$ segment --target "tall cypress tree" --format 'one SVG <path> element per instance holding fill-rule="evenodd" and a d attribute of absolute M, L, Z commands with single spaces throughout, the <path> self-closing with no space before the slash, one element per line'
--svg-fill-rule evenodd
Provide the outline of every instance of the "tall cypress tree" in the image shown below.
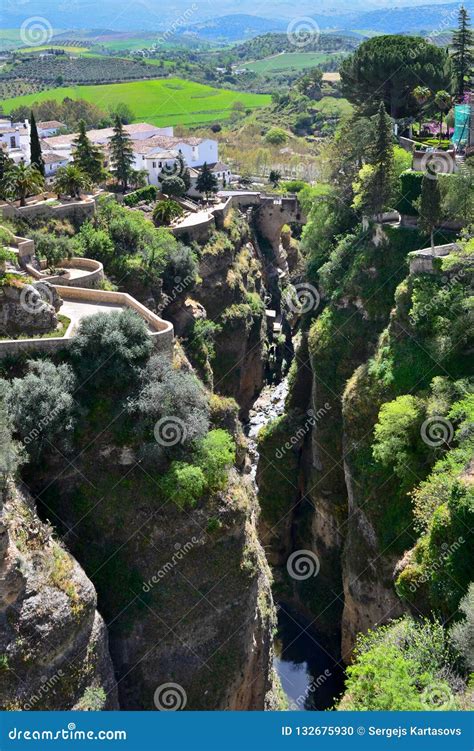
<path fill-rule="evenodd" d="M 74 162 L 77 167 L 88 176 L 95 185 L 105 178 L 106 173 L 103 167 L 103 159 L 101 149 L 93 144 L 88 137 L 86 131 L 86 126 L 84 120 L 79 121 L 79 133 L 77 137 L 73 142 L 74 149 L 73 154 Z"/>
<path fill-rule="evenodd" d="M 119 116 L 116 116 L 114 128 L 114 133 L 110 141 L 109 148 L 115 174 L 122 187 L 123 192 L 127 191 L 128 184 L 132 171 L 133 160 L 134 162 L 132 143 L 130 138 L 124 128 Z"/>
<path fill-rule="evenodd" d="M 41 147 L 36 123 L 34 114 L 31 110 L 30 117 L 30 158 L 31 164 L 37 168 L 40 173 L 44 176 L 45 172 L 44 161 L 43 162 Z"/>
<path fill-rule="evenodd" d="M 474 62 L 474 34 L 470 28 L 470 21 L 468 13 L 462 5 L 458 15 L 458 29 L 453 33 L 452 42 L 453 51 L 452 58 L 456 81 L 456 94 L 459 98 L 463 97 L 473 72 Z"/>
<path fill-rule="evenodd" d="M 379 106 L 378 112 L 374 119 L 375 125 L 374 141 L 372 147 L 370 155 L 369 162 L 374 167 L 373 178 L 373 186 L 375 199 L 374 213 L 378 215 L 384 210 L 391 196 L 393 187 L 393 169 L 394 165 L 392 123 L 390 116 L 387 114 L 383 101 Z"/>

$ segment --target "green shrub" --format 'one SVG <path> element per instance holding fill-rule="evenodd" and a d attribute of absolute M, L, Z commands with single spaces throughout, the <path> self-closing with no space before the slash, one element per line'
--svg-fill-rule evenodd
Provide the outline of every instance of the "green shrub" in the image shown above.
<path fill-rule="evenodd" d="M 413 478 L 418 476 L 421 472 L 425 457 L 422 450 L 423 444 L 420 437 L 420 430 L 425 414 L 425 408 L 422 400 L 410 395 L 403 395 L 393 401 L 382 405 L 377 423 L 374 430 L 373 457 L 383 465 L 392 469 L 402 481 L 411 487 L 413 483 Z"/>
<path fill-rule="evenodd" d="M 348 668 L 344 698 L 337 708 L 346 710 L 365 711 L 389 711 L 442 710 L 459 708 L 456 692 L 460 687 L 460 681 L 448 669 L 450 653 L 444 630 L 440 623 L 427 621 L 416 622 L 408 616 L 388 626 L 380 627 L 363 636 L 359 636 L 353 662 Z"/>
<path fill-rule="evenodd" d="M 474 672 L 474 583 L 471 583 L 467 593 L 460 603 L 459 608 L 464 617 L 450 629 L 449 636 L 451 641 L 457 651 L 461 656 L 466 671 L 470 672 Z"/>
<path fill-rule="evenodd" d="M 151 202 L 155 201 L 157 197 L 158 191 L 156 187 L 152 185 L 147 186 L 142 188 L 125 195 L 124 200 L 124 204 L 129 207 L 133 207 L 142 201 Z"/>
<path fill-rule="evenodd" d="M 166 431 L 166 423 L 170 425 L 170 431 L 176 430 L 176 441 L 170 444 L 173 449 L 188 446 L 206 435 L 209 427 L 209 409 L 207 396 L 203 387 L 193 372 L 178 369 L 164 356 L 154 355 L 141 373 L 142 385 L 137 397 L 130 404 L 130 410 L 138 416 L 140 423 L 136 430 L 140 428 L 145 440 L 153 435 L 157 421 L 162 420 L 163 431 Z M 156 448 L 159 454 L 160 443 L 155 443 Z M 166 446 L 166 435 L 162 445 Z"/>
<path fill-rule="evenodd" d="M 75 406 L 73 394 L 77 382 L 71 367 L 65 364 L 57 366 L 47 360 L 30 360 L 26 375 L 22 378 L 14 378 L 7 392 L 6 404 L 16 432 L 21 438 L 30 457 L 38 459 L 42 452 L 55 446 L 64 451 L 70 448 L 70 442 L 75 423 Z"/>
<path fill-rule="evenodd" d="M 70 350 L 73 364 L 80 381 L 84 386 L 84 392 L 95 393 L 100 390 L 104 396 L 112 397 L 128 389 L 138 376 L 138 367 L 143 365 L 150 355 L 153 347 L 148 328 L 144 320 L 129 308 L 122 311 L 96 314 L 82 319 Z"/>
<path fill-rule="evenodd" d="M 196 255 L 190 248 L 180 243 L 170 249 L 167 255 L 166 264 L 162 275 L 164 291 L 169 294 L 181 287 L 186 290 L 187 295 L 193 286 L 197 276 L 198 266 Z"/>
<path fill-rule="evenodd" d="M 172 501 L 181 508 L 194 507 L 201 498 L 206 487 L 206 480 L 203 472 L 200 467 L 178 461 L 174 461 L 166 474 L 161 481 L 161 487 L 163 492 L 167 499 Z"/>
<path fill-rule="evenodd" d="M 210 490 L 214 491 L 225 487 L 227 480 L 227 474 L 228 470 L 235 460 L 236 447 L 234 442 L 230 435 L 224 430 L 220 429 L 216 429 L 211 431 L 198 443 L 193 460 L 203 471 L 207 484 Z"/>
<path fill-rule="evenodd" d="M 100 711 L 104 708 L 106 701 L 106 695 L 105 691 L 102 687 L 94 686 L 87 687 L 77 705 L 77 709 L 84 711 Z"/>
<path fill-rule="evenodd" d="M 400 187 L 401 198 L 396 208 L 401 214 L 417 216 L 418 212 L 414 204 L 417 199 L 421 196 L 421 185 L 423 176 L 423 172 L 407 170 L 400 175 L 401 189 Z"/>
<path fill-rule="evenodd" d="M 94 228 L 90 222 L 85 222 L 81 227 L 75 238 L 76 254 L 97 260 L 106 263 L 113 256 L 114 250 L 114 245 L 108 234 L 105 230 Z"/>
<path fill-rule="evenodd" d="M 273 127 L 265 134 L 265 141 L 270 144 L 275 146 L 278 145 L 283 145 L 288 139 L 288 134 L 282 129 L 277 127 Z"/>
<path fill-rule="evenodd" d="M 286 192 L 291 193 L 298 193 L 305 188 L 308 187 L 308 183 L 303 180 L 294 179 L 294 180 L 285 181 L 281 184 L 281 188 Z"/>

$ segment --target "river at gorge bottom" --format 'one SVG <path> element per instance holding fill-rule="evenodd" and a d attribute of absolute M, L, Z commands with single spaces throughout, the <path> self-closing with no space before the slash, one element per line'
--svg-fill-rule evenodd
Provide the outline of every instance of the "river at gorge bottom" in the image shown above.
<path fill-rule="evenodd" d="M 343 691 L 344 679 L 344 669 L 320 641 L 316 632 L 308 628 L 297 614 L 285 603 L 281 602 L 277 604 L 278 614 L 278 627 L 274 645 L 275 651 L 274 667 L 280 679 L 289 709 L 305 711 L 331 709 Z M 266 385 L 250 412 L 249 420 L 245 427 L 251 461 L 251 476 L 257 491 L 256 472 L 258 461 L 257 437 L 260 430 L 271 421 L 283 414 L 288 390 L 287 378 L 276 385 Z"/>
<path fill-rule="evenodd" d="M 344 669 L 318 639 L 317 634 L 306 627 L 286 604 L 281 603 L 277 606 L 278 614 L 278 626 L 274 644 L 275 655 L 274 666 L 279 677 L 288 703 L 288 709 L 298 711 L 310 711 L 331 709 L 343 691 L 344 685 Z"/>

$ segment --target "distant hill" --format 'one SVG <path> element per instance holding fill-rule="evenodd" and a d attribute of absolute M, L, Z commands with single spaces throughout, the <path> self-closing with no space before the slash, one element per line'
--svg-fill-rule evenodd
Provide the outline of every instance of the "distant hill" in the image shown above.
<path fill-rule="evenodd" d="M 193 33 L 202 38 L 209 41 L 213 41 L 234 42 L 252 38 L 270 32 L 286 31 L 288 22 L 281 19 L 270 19 L 244 14 L 232 14 L 205 21 L 195 24 L 191 24 L 183 29 L 184 34 Z"/>
<path fill-rule="evenodd" d="M 459 7 L 459 3 L 446 3 L 435 5 L 423 5 L 416 7 L 394 7 L 337 17 L 341 30 L 350 29 L 365 32 L 392 33 L 425 32 L 427 36 L 435 37 L 447 29 L 451 29 L 456 26 Z M 464 5 L 468 11 L 474 10 L 474 0 L 465 0 Z"/>

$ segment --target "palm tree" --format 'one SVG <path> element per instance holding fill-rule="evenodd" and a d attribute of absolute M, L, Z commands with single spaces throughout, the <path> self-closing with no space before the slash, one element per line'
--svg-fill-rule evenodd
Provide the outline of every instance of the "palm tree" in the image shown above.
<path fill-rule="evenodd" d="M 441 90 L 436 92 L 434 100 L 434 103 L 438 109 L 440 114 L 440 132 L 439 136 L 441 140 L 442 133 L 443 123 L 444 114 L 448 112 L 451 108 L 453 103 L 453 99 L 450 93 L 444 90 Z"/>
<path fill-rule="evenodd" d="M 73 198 L 80 198 L 80 191 L 89 189 L 91 186 L 91 179 L 81 170 L 73 164 L 58 168 L 54 182 L 54 190 L 58 195 L 58 199 L 61 194 L 66 194 Z"/>
<path fill-rule="evenodd" d="M 412 95 L 416 101 L 418 105 L 419 109 L 419 131 L 418 136 L 422 135 L 421 134 L 422 124 L 422 113 L 423 107 L 431 97 L 431 91 L 428 87 L 419 85 L 413 90 Z"/>
<path fill-rule="evenodd" d="M 165 225 L 169 225 L 176 218 L 180 217 L 184 212 L 180 205 L 175 201 L 171 199 L 167 199 L 158 202 L 155 207 L 153 213 L 153 218 L 156 224 Z"/>
<path fill-rule="evenodd" d="M 44 179 L 38 169 L 32 165 L 27 165 L 21 161 L 18 165 L 8 166 L 7 170 L 4 175 L 1 188 L 3 194 L 13 199 L 19 199 L 21 208 L 26 205 L 26 197 L 42 191 L 44 187 Z"/>

